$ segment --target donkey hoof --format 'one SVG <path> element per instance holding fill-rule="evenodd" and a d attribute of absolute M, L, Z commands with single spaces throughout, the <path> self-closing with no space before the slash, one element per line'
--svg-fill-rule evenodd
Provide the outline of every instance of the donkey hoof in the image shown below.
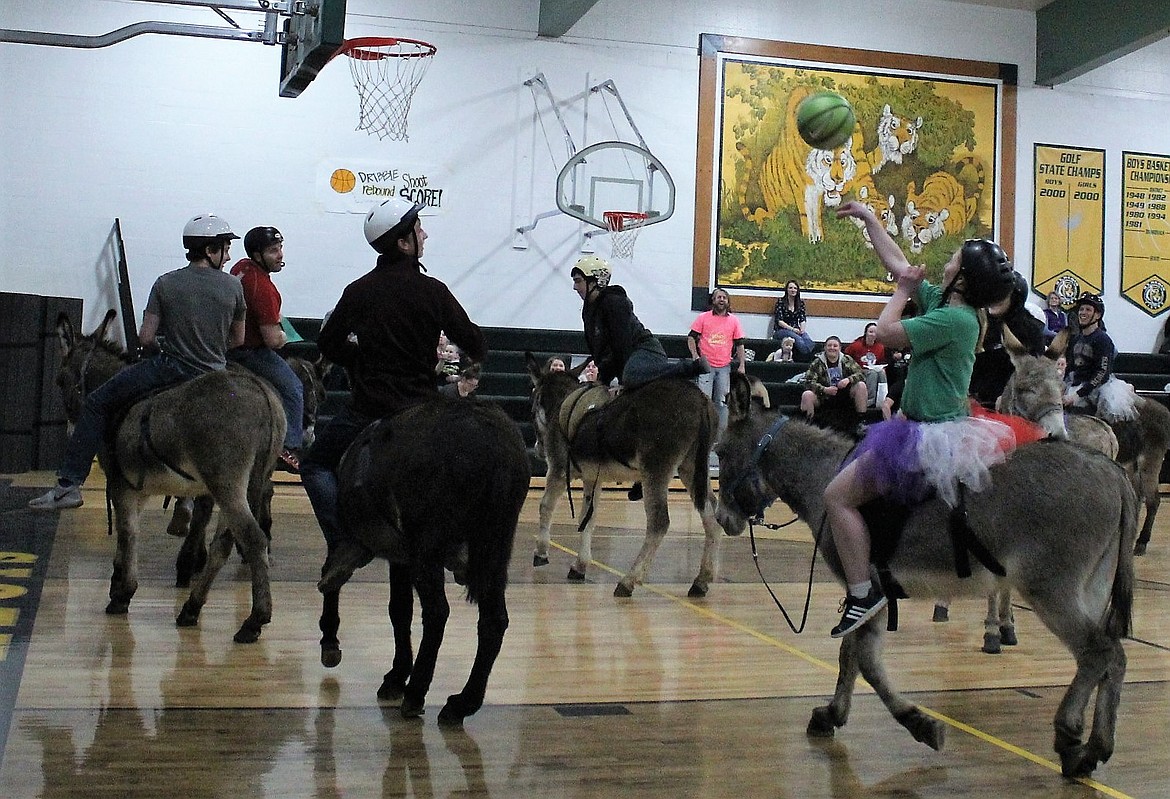
<path fill-rule="evenodd" d="M 997 635 L 986 633 L 981 651 L 988 654 L 1000 654 L 1002 639 Z"/>
<path fill-rule="evenodd" d="M 392 703 L 398 703 L 402 701 L 405 693 L 405 684 L 395 679 L 385 679 L 376 692 L 377 699 L 381 702 Z"/>
<path fill-rule="evenodd" d="M 1090 777 L 1097 765 L 1097 759 L 1087 753 L 1087 748 L 1081 744 L 1070 749 L 1060 752 L 1062 775 L 1068 779 L 1077 779 Z"/>
<path fill-rule="evenodd" d="M 707 584 L 695 581 L 692 585 L 688 592 L 688 597 L 695 598 L 705 597 L 708 593 L 709 587 Z"/>
<path fill-rule="evenodd" d="M 935 751 L 941 751 L 945 743 L 945 735 L 946 729 L 944 724 L 928 716 L 915 706 L 910 709 L 896 715 L 896 720 L 906 728 L 916 740 L 927 745 Z"/>
<path fill-rule="evenodd" d="M 465 718 L 475 713 L 482 703 L 474 705 L 465 699 L 462 694 L 456 694 L 448 697 L 447 703 L 440 712 L 438 719 L 439 725 L 451 726 L 462 725 Z"/>
<path fill-rule="evenodd" d="M 1014 627 L 1000 627 L 1000 639 L 1003 646 L 1014 646 L 1018 644 L 1018 641 Z"/>
<path fill-rule="evenodd" d="M 935 605 L 933 611 L 932 622 L 940 623 L 949 622 L 949 609 L 947 606 Z"/>
<path fill-rule="evenodd" d="M 614 596 L 620 598 L 627 598 L 632 596 L 633 590 L 633 586 L 629 585 L 623 581 L 618 584 L 614 591 Z"/>
<path fill-rule="evenodd" d="M 401 716 L 406 719 L 418 718 L 424 715 L 425 709 L 423 698 L 409 698 L 404 696 L 400 709 Z"/>
<path fill-rule="evenodd" d="M 825 738 L 830 738 L 834 736 L 836 727 L 840 726 L 835 722 L 833 714 L 829 706 L 821 706 L 814 709 L 806 729 L 806 734 L 812 737 Z"/>
<path fill-rule="evenodd" d="M 584 571 L 578 571 L 575 567 L 571 567 L 567 575 L 567 580 L 571 582 L 584 582 L 586 578 L 586 575 Z"/>
<path fill-rule="evenodd" d="M 176 626 L 183 627 L 188 627 L 197 625 L 200 612 L 200 608 L 193 606 L 189 599 L 182 608 L 176 619 Z"/>
<path fill-rule="evenodd" d="M 335 668 L 342 662 L 342 650 L 337 642 L 327 644 L 323 642 L 321 645 L 320 660 L 321 664 L 326 668 Z"/>
<path fill-rule="evenodd" d="M 533 567 L 538 567 L 545 566 L 549 564 L 549 558 L 545 555 L 537 554 L 533 554 Z"/>
<path fill-rule="evenodd" d="M 261 635 L 263 622 L 249 618 L 243 624 L 234 636 L 233 639 L 235 643 L 244 644 L 255 643 Z"/>
<path fill-rule="evenodd" d="M 124 600 L 117 600 L 111 599 L 105 609 L 105 613 L 109 615 L 124 615 L 128 613 L 129 602 Z"/>
<path fill-rule="evenodd" d="M 1135 545 L 1133 552 L 1133 556 L 1142 556 L 1146 554 L 1147 548 L 1147 542 L 1139 541 Z"/>

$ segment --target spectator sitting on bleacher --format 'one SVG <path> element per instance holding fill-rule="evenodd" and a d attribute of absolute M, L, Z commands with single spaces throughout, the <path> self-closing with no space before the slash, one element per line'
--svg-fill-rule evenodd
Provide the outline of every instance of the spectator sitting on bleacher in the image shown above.
<path fill-rule="evenodd" d="M 440 387 L 439 393 L 444 396 L 452 398 L 462 398 L 476 400 L 474 393 L 478 387 L 481 371 L 480 365 L 474 363 L 462 370 L 457 381 Z"/>
<path fill-rule="evenodd" d="M 462 354 L 458 346 L 448 342 L 439 352 L 439 360 L 435 367 L 437 382 L 440 387 L 446 384 L 455 384 L 459 379 L 461 373 L 465 367 Z"/>
<path fill-rule="evenodd" d="M 872 322 L 866 325 L 862 336 L 856 339 L 843 351 L 862 367 L 867 391 L 867 404 L 883 409 L 883 418 L 889 418 L 884 407 L 888 391 L 885 369 L 888 363 L 884 345 L 877 341 L 876 323 Z"/>
<path fill-rule="evenodd" d="M 566 371 L 566 366 L 564 360 L 557 356 L 551 356 L 545 362 L 543 371 L 547 374 L 553 372 L 562 372 Z"/>
<path fill-rule="evenodd" d="M 857 416 L 856 422 L 859 427 L 866 409 L 867 393 L 861 368 L 851 357 L 842 353 L 840 337 L 830 336 L 825 342 L 823 351 L 814 357 L 804 380 L 806 390 L 802 393 L 800 408 L 811 421 L 818 410 L 830 408 L 853 409 Z"/>
<path fill-rule="evenodd" d="M 795 339 L 790 336 L 786 336 L 780 342 L 780 347 L 765 358 L 766 362 L 792 362 Z"/>
<path fill-rule="evenodd" d="M 1068 316 L 1062 308 L 1060 295 L 1055 292 L 1050 292 L 1047 297 L 1047 305 L 1044 311 L 1045 321 L 1044 338 L 1045 344 L 1050 344 L 1057 334 L 1067 326 L 1069 321 Z"/>
<path fill-rule="evenodd" d="M 799 282 L 790 279 L 785 286 L 784 295 L 778 299 L 773 312 L 771 338 L 779 340 L 789 335 L 795 339 L 795 351 L 803 359 L 810 355 L 815 347 L 815 343 L 806 331 L 807 315 L 804 302 L 800 295 Z"/>
<path fill-rule="evenodd" d="M 582 383 L 598 383 L 598 369 L 596 364 L 591 359 L 583 368 L 578 377 L 578 381 Z"/>

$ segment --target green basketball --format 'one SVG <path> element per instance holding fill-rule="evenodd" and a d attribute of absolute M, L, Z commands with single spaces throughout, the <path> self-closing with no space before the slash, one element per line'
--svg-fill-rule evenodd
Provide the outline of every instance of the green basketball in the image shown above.
<path fill-rule="evenodd" d="M 811 95 L 803 100 L 797 108 L 796 117 L 798 131 L 802 139 L 814 149 L 832 150 L 842 145 L 852 135 L 855 125 L 855 117 L 852 107 L 844 97 L 836 93 L 825 91 Z"/>

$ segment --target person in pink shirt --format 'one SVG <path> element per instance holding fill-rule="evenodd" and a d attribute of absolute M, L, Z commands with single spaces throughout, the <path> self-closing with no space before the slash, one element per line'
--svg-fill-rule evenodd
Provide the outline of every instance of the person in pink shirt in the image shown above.
<path fill-rule="evenodd" d="M 720 433 L 726 427 L 728 414 L 726 399 L 730 386 L 730 376 L 733 357 L 738 361 L 738 371 L 744 374 L 746 357 L 743 342 L 745 335 L 738 319 L 730 311 L 730 296 L 725 290 L 717 288 L 710 294 L 711 309 L 699 315 L 693 323 L 687 341 L 691 356 L 695 361 L 704 356 L 712 368 L 709 374 L 700 374 L 696 379 L 698 385 L 714 402 L 719 414 Z"/>

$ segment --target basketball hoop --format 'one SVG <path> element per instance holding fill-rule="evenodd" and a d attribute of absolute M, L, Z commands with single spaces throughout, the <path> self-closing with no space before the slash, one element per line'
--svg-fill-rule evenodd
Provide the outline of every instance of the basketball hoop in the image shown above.
<path fill-rule="evenodd" d="M 647 213 L 618 211 L 605 211 L 603 217 L 610 233 L 612 252 L 612 257 L 620 259 L 626 259 L 631 258 L 636 240 L 648 217 Z"/>
<path fill-rule="evenodd" d="M 413 94 L 423 78 L 436 51 L 436 47 L 426 42 L 404 38 L 364 37 L 345 41 L 337 52 L 349 57 L 351 72 L 360 100 L 360 114 L 357 129 L 398 141 L 407 141 L 407 119 Z"/>

